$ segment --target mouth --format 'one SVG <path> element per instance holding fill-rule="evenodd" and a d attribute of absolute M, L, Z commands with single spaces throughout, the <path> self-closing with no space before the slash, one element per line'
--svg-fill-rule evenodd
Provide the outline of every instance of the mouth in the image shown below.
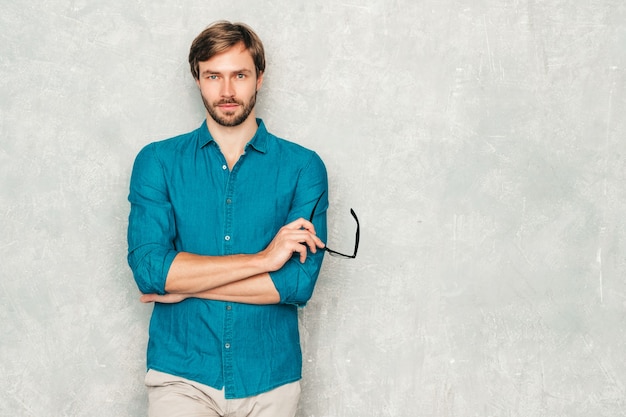
<path fill-rule="evenodd" d="M 217 103 L 217 107 L 221 109 L 222 111 L 227 112 L 232 112 L 236 110 L 240 105 L 239 103 L 235 102 L 219 102 L 221 103 Z"/>

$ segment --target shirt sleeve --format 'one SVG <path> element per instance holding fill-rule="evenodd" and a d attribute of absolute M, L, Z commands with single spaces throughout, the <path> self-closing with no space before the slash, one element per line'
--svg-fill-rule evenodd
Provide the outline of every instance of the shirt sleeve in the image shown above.
<path fill-rule="evenodd" d="M 128 228 L 128 262 L 140 291 L 145 294 L 152 293 L 164 294 L 167 274 L 177 252 L 173 243 L 176 235 L 173 211 L 169 198 L 167 186 L 162 165 L 157 157 L 154 144 L 146 146 L 138 155 L 133 166 L 130 185 L 129 201 L 131 205 Z"/>
<path fill-rule="evenodd" d="M 326 168 L 321 159 L 316 153 L 312 153 L 310 160 L 302 170 L 299 177 L 294 198 L 288 219 L 288 223 L 301 217 L 308 220 L 318 199 L 320 200 L 315 210 L 315 214 L 312 220 L 318 237 L 326 243 L 327 233 L 328 183 Z M 314 254 L 309 250 L 305 263 L 300 263 L 299 254 L 296 254 L 280 269 L 269 274 L 280 296 L 280 304 L 293 304 L 303 308 L 312 296 L 321 267 L 324 255 L 324 250 L 319 250 Z"/>

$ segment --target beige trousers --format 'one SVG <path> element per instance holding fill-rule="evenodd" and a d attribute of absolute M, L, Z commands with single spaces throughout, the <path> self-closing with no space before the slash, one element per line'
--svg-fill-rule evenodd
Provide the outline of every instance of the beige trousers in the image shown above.
<path fill-rule="evenodd" d="M 189 380 L 153 370 L 149 370 L 145 378 L 149 400 L 149 417 L 295 417 L 300 393 L 300 385 L 299 381 L 281 386 L 273 390 L 251 397 L 240 399 L 224 399 L 224 389 L 220 390 Z"/>

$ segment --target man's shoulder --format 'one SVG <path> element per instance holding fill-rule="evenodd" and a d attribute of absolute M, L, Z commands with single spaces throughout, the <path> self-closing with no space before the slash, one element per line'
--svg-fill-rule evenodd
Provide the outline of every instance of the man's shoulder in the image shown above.
<path fill-rule="evenodd" d="M 191 149 L 197 147 L 198 139 L 199 129 L 195 129 L 195 130 L 185 133 L 163 139 L 156 140 L 145 145 L 139 153 L 152 153 L 159 156 L 159 158 L 166 158 L 169 156 L 181 155 L 181 153 L 185 153 L 185 149 Z"/>
<path fill-rule="evenodd" d="M 272 135 L 268 145 L 268 152 L 276 158 L 284 168 L 289 167 L 297 170 L 310 169 L 321 171 L 325 171 L 325 165 L 321 158 L 317 152 L 298 143 Z"/>
<path fill-rule="evenodd" d="M 313 150 L 306 147 L 305 146 L 290 140 L 282 138 L 270 133 L 267 134 L 270 138 L 270 146 L 274 147 L 279 151 L 283 153 L 287 153 L 296 156 L 306 157 L 310 157 L 315 154 L 317 154 Z"/>
<path fill-rule="evenodd" d="M 172 148 L 177 148 L 184 147 L 197 144 L 197 140 L 199 132 L 199 128 L 192 131 L 167 138 L 154 141 L 148 145 L 157 148 L 165 150 Z"/>

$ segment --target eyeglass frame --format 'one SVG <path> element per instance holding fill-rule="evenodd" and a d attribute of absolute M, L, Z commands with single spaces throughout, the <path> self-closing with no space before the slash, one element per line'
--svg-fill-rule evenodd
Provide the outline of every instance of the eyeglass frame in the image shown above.
<path fill-rule="evenodd" d="M 357 226 L 355 237 L 355 244 L 354 251 L 352 255 L 348 255 L 331 249 L 326 246 L 322 249 L 326 251 L 329 255 L 340 258 L 347 259 L 352 259 L 356 258 L 358 250 L 359 245 L 360 231 L 360 226 L 358 218 L 356 214 L 352 208 L 350 208 L 350 212 L 352 216 L 356 222 Z M 318 198 L 314 206 L 309 219 L 312 222 L 317 207 L 322 198 L 326 191 L 323 191 L 321 195 Z"/>

